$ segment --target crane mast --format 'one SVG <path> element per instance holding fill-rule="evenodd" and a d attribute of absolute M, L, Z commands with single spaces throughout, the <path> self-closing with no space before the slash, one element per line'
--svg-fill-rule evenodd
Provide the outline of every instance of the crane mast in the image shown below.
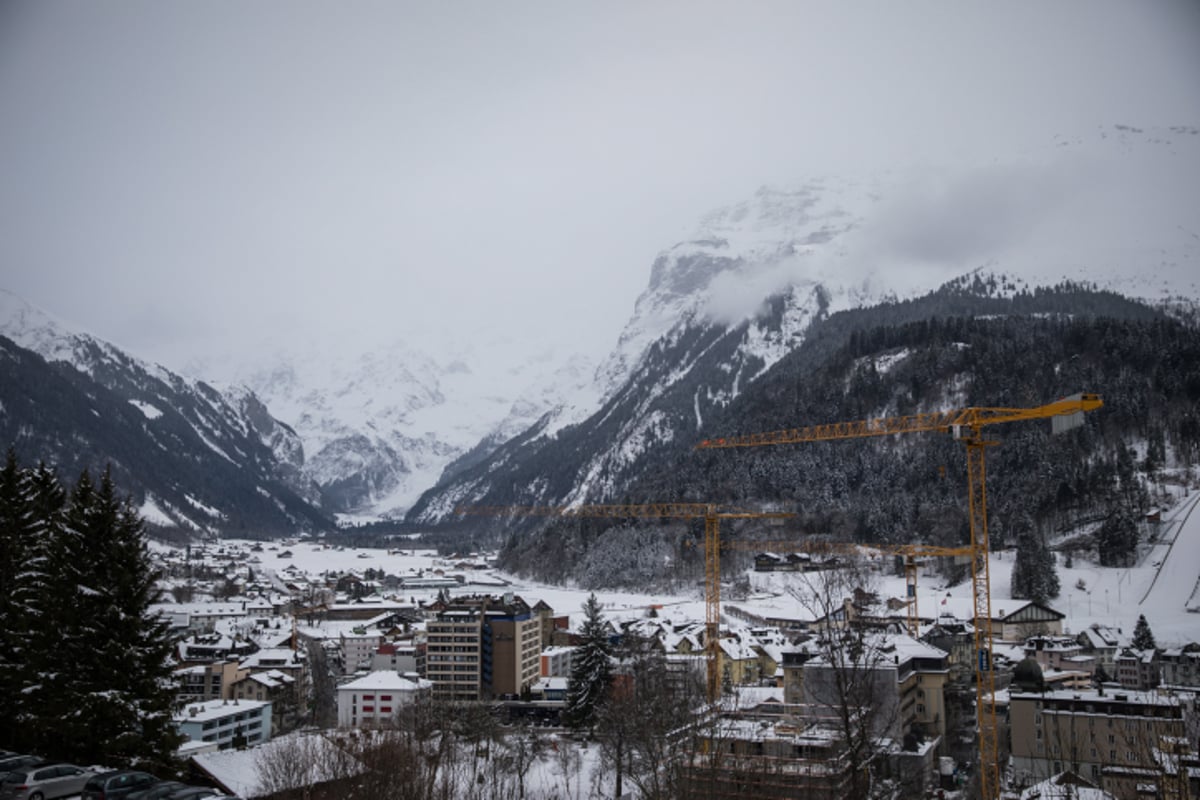
<path fill-rule="evenodd" d="M 949 432 L 966 445 L 968 470 L 968 513 L 971 537 L 971 553 L 974 606 L 976 707 L 979 735 L 981 794 L 984 800 L 996 800 L 1000 794 L 998 731 L 994 702 L 994 674 L 992 668 L 992 639 L 986 485 L 985 448 L 998 443 L 983 439 L 982 429 L 992 425 L 1027 420 L 1052 418 L 1055 433 L 1083 424 L 1083 414 L 1101 407 L 1103 403 L 1098 394 L 1082 393 L 1039 406 L 1026 408 L 1000 407 L 970 407 L 960 409 L 819 425 L 705 440 L 697 448 L 702 449 L 749 447 L 882 436 L 918 432 Z"/>
<path fill-rule="evenodd" d="M 703 519 L 705 524 L 705 595 L 706 615 L 705 622 L 706 682 L 707 699 L 712 702 L 720 697 L 720 683 L 718 665 L 720 611 L 720 520 L 725 519 L 782 519 L 796 516 L 788 512 L 756 512 L 732 509 L 723 511 L 717 504 L 701 503 L 667 503 L 638 504 L 588 504 L 572 506 L 464 506 L 457 509 L 458 514 L 501 516 L 528 516 L 554 518 L 644 518 Z"/>

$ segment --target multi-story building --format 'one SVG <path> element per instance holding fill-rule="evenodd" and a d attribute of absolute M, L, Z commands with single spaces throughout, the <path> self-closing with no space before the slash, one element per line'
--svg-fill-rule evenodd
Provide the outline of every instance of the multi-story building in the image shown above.
<path fill-rule="evenodd" d="M 1178 648 L 1172 648 L 1165 650 L 1161 653 L 1159 662 L 1162 685 L 1176 687 L 1200 688 L 1200 643 L 1193 642 Z"/>
<path fill-rule="evenodd" d="M 901 741 L 912 734 L 927 739 L 944 737 L 946 730 L 945 687 L 949 673 L 948 653 L 906 635 L 854 634 L 840 647 L 861 649 L 864 654 L 856 661 L 831 662 L 828 648 L 817 648 L 818 653 L 803 663 L 801 685 L 804 702 L 815 707 L 839 707 L 847 703 L 858 704 L 871 710 L 873 734 Z M 865 671 L 871 674 L 870 680 L 856 680 L 848 683 L 858 688 L 851 696 L 840 696 L 838 687 L 848 685 L 842 673 L 847 670 Z M 788 671 L 788 654 L 784 653 L 784 670 Z M 841 635 L 835 631 L 825 635 Z"/>
<path fill-rule="evenodd" d="M 223 750 L 239 746 L 253 746 L 268 741 L 272 734 L 272 714 L 271 703 L 245 700 L 214 700 L 185 706 L 174 718 L 175 726 L 193 742 L 204 742 Z"/>
<path fill-rule="evenodd" d="M 1159 654 L 1155 649 L 1137 650 L 1130 648 L 1123 648 L 1115 658 L 1116 679 L 1124 689 L 1143 691 L 1157 687 L 1160 683 Z"/>
<path fill-rule="evenodd" d="M 540 654 L 540 668 L 539 673 L 541 677 L 569 677 L 571 673 L 573 656 L 578 648 L 566 646 L 545 647 Z"/>
<path fill-rule="evenodd" d="M 1077 635 L 1077 640 L 1083 648 L 1083 653 L 1090 655 L 1095 659 L 1096 671 L 1101 673 L 1109 680 L 1113 679 L 1116 673 L 1115 664 L 1115 658 L 1119 645 L 1120 630 L 1094 623 Z"/>
<path fill-rule="evenodd" d="M 1177 697 L 1161 693 L 1101 690 L 1079 691 L 1026 691 L 1020 686 L 1010 694 L 1009 714 L 1013 771 L 1027 783 L 1042 780 L 1068 769 L 1081 775 L 1121 800 L 1140 798 L 1139 787 L 1154 786 L 1157 798 L 1179 796 L 1172 790 L 1179 778 L 1171 774 L 1170 760 L 1162 756 L 1176 754 L 1180 742 L 1187 743 L 1183 709 Z"/>
<path fill-rule="evenodd" d="M 483 622 L 482 608 L 477 607 L 445 608 L 436 618 L 429 621 L 426 628 L 426 677 L 433 685 L 433 695 L 438 698 L 453 700 L 478 700 L 481 695 L 482 626 Z"/>
<path fill-rule="evenodd" d="M 301 698 L 300 693 L 301 689 L 292 675 L 278 670 L 271 670 L 246 675 L 232 685 L 232 697 L 239 700 L 270 701 L 272 709 L 272 729 L 277 732 L 283 732 L 294 727 L 298 719 Z"/>
<path fill-rule="evenodd" d="M 1074 638 L 1067 636 L 1054 636 L 1045 635 L 1028 638 L 1024 646 L 1025 655 L 1034 659 L 1044 670 L 1049 669 L 1078 672 L 1090 677 L 1095 672 L 1096 662 L 1094 657 L 1083 652 L 1083 646 Z"/>
<path fill-rule="evenodd" d="M 377 650 L 385 641 L 384 635 L 378 630 L 370 631 L 363 629 L 340 634 L 339 640 L 342 657 L 343 671 L 349 673 L 369 669 L 372 659 Z"/>
<path fill-rule="evenodd" d="M 519 694 L 533 685 L 539 677 L 542 633 L 542 621 L 521 598 L 507 595 L 503 598 L 480 596 L 454 598 L 426 625 L 426 676 L 434 685 L 433 694 L 439 698 L 472 700 Z"/>
<path fill-rule="evenodd" d="M 404 644 L 386 643 L 379 646 L 372 658 L 370 665 L 370 671 L 391 670 L 402 674 L 411 672 L 420 673 L 424 671 L 424 664 L 418 662 L 418 650 L 414 643 Z"/>
<path fill-rule="evenodd" d="M 413 674 L 403 675 L 388 669 L 374 672 L 337 687 L 338 726 L 360 728 L 385 727 L 393 722 L 402 708 L 414 702 L 417 697 L 430 694 L 433 684 Z"/>
<path fill-rule="evenodd" d="M 180 668 L 174 673 L 179 683 L 178 699 L 182 704 L 215 700 L 231 699 L 234 695 L 232 690 L 236 682 L 248 675 L 249 671 L 240 667 L 238 661 L 219 661 L 214 663 Z"/>
<path fill-rule="evenodd" d="M 500 604 L 488 604 L 483 627 L 483 643 L 482 680 L 485 691 L 493 697 L 508 694 L 523 694 L 539 679 L 542 632 L 542 621 L 522 599 L 507 595 Z"/>

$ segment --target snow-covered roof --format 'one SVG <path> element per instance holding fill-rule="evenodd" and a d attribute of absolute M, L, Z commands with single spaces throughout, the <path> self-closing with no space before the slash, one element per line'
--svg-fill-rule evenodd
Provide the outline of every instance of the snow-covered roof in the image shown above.
<path fill-rule="evenodd" d="M 174 717 L 175 721 L 180 723 L 216 720 L 242 713 L 257 711 L 272 704 L 268 701 L 238 700 L 213 700 L 188 704 L 178 713 Z"/>
<path fill-rule="evenodd" d="M 263 764 L 270 763 L 272 753 L 288 754 L 289 762 L 309 766 L 302 774 L 296 774 L 297 786 L 316 784 L 339 777 L 351 776 L 366 770 L 361 764 L 350 765 L 354 763 L 348 755 L 342 752 L 335 742 L 320 734 L 300 733 L 273 739 L 257 747 L 245 750 L 228 750 L 191 756 L 191 761 L 223 788 L 243 798 L 262 797 L 260 770 Z M 322 756 L 326 751 L 337 753 L 336 757 Z"/>
<path fill-rule="evenodd" d="M 241 667 L 251 669 L 266 667 L 276 668 L 280 667 L 291 668 L 299 668 L 303 666 L 304 655 L 298 651 L 285 648 L 273 648 L 260 650 L 242 659 L 240 663 Z"/>
<path fill-rule="evenodd" d="M 417 678 L 410 678 L 390 670 L 378 670 L 355 680 L 339 686 L 339 691 L 383 691 L 388 690 L 400 692 L 412 692 L 424 689 L 430 689 L 433 685 L 430 681 Z"/>
<path fill-rule="evenodd" d="M 566 691 L 568 687 L 569 679 L 568 677 L 551 676 L 553 677 L 543 677 L 533 684 L 532 691 L 536 692 L 557 691 Z"/>
<path fill-rule="evenodd" d="M 1020 800 L 1115 800 L 1114 796 L 1100 789 L 1070 773 L 1061 773 L 1028 788 L 1020 796 Z"/>

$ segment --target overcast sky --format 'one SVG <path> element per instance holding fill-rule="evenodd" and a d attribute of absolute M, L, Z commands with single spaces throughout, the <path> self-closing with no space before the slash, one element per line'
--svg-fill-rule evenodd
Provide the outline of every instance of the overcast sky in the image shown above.
<path fill-rule="evenodd" d="M 528 3 L 522 2 L 0 2 L 0 286 L 82 328 L 177 369 L 191 355 L 300 330 L 345 338 L 348 347 L 394 333 L 419 342 L 430 328 L 495 326 L 573 340 L 597 354 L 611 346 L 645 285 L 655 253 L 690 234 L 700 214 L 743 199 L 763 184 L 919 162 L 986 161 L 1115 123 L 1149 126 L 1200 123 L 1200 3 L 1194 2 L 725 2 Z"/>

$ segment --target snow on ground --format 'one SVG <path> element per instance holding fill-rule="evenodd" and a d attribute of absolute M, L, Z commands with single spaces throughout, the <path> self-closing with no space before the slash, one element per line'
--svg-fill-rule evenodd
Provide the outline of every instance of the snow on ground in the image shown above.
<path fill-rule="evenodd" d="M 158 525 L 169 527 L 176 525 L 175 521 L 160 508 L 152 495 L 147 494 L 144 502 L 138 510 L 139 516 L 147 522 Z"/>
<path fill-rule="evenodd" d="M 1164 517 L 1158 542 L 1144 549 L 1137 565 L 1127 568 L 1104 568 L 1078 555 L 1070 568 L 1058 555 L 1061 594 L 1049 604 L 1067 615 L 1065 630 L 1075 633 L 1095 623 L 1118 627 L 1129 637 L 1139 614 L 1145 614 L 1161 647 L 1200 640 L 1200 615 L 1186 609 L 1200 607 L 1200 593 L 1195 592 L 1200 575 L 1200 513 L 1193 513 L 1200 501 L 1200 492 L 1187 497 Z M 456 565 L 481 559 L 445 559 L 430 551 L 404 546 L 393 550 L 341 548 L 310 542 L 269 544 L 258 556 L 263 569 L 277 573 L 291 565 L 310 575 L 373 568 L 403 577 L 442 571 L 447 575 L 462 575 L 466 581 L 455 593 L 515 593 L 531 604 L 543 599 L 559 615 L 571 615 L 573 625 L 582 618 L 582 606 L 591 592 L 584 589 L 535 583 L 491 569 L 465 569 Z M 678 621 L 704 621 L 705 601 L 698 586 L 693 595 L 607 590 L 596 592 L 609 619 L 618 620 L 642 617 L 655 605 L 660 616 Z M 805 575 L 797 573 L 751 573 L 751 594 L 744 598 L 723 593 L 723 610 L 739 609 L 765 617 L 804 617 L 806 612 L 787 590 L 804 586 Z M 930 569 L 921 571 L 918 581 L 918 606 L 923 617 L 944 613 L 968 620 L 974 611 L 970 581 L 950 587 Z M 1013 612 L 1026 601 L 1012 599 L 1010 589 L 1014 552 L 1002 551 L 991 554 L 990 571 L 993 615 Z M 875 588 L 883 597 L 905 597 L 904 578 L 888 574 L 891 558 L 882 558 Z M 405 600 L 431 600 L 439 589 L 403 589 Z M 255 543 L 228 540 L 223 544 L 249 547 Z M 293 554 L 288 558 L 278 557 L 284 550 Z M 726 612 L 725 621 L 737 622 Z"/>

